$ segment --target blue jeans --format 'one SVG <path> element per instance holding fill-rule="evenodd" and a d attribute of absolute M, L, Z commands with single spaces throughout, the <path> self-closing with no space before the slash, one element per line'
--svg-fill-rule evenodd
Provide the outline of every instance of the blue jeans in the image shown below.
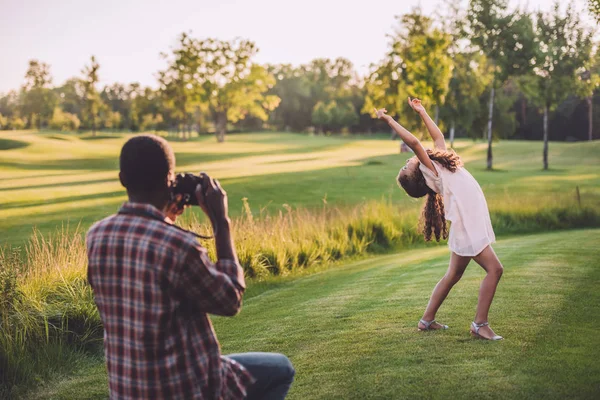
<path fill-rule="evenodd" d="M 295 371 L 289 359 L 285 356 L 281 354 L 271 353 L 245 353 L 226 355 L 225 357 L 232 359 L 245 367 L 257 381 L 248 388 L 247 400 L 283 400 L 286 396 L 289 389 L 294 379 Z"/>

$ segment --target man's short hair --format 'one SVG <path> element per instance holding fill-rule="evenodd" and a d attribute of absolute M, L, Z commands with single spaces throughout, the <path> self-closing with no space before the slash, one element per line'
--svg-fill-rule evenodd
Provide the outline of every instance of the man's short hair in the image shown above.
<path fill-rule="evenodd" d="M 124 145 L 121 151 L 120 158 L 120 163 L 121 181 L 128 191 L 135 192 L 151 192 L 159 189 L 164 186 L 166 177 L 175 167 L 175 157 L 172 148 L 165 139 L 155 135 L 138 135 L 128 140 Z"/>

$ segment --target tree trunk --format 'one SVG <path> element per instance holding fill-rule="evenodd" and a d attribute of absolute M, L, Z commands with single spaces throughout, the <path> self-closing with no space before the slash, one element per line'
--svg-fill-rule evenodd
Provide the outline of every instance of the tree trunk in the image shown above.
<path fill-rule="evenodd" d="M 588 110 L 588 137 L 589 141 L 593 141 L 593 96 L 589 96 L 586 100 L 587 100 Z"/>
<path fill-rule="evenodd" d="M 439 119 L 439 105 L 436 104 L 435 108 L 435 112 L 434 119 L 436 125 L 438 125 Z"/>
<path fill-rule="evenodd" d="M 217 140 L 220 144 L 221 143 L 225 141 L 226 128 L 227 120 L 227 114 L 224 112 L 222 112 L 217 114 L 216 123 L 216 132 Z"/>
<path fill-rule="evenodd" d="M 492 130 L 493 110 L 495 90 L 493 83 L 490 94 L 489 108 L 488 129 L 488 141 L 487 164 L 487 170 L 491 170 L 493 166 L 492 143 Z"/>
<path fill-rule="evenodd" d="M 546 104 L 544 108 L 543 125 L 544 130 L 543 135 L 543 143 L 544 141 L 543 150 L 543 158 L 544 170 L 548 170 L 548 107 Z"/>
<path fill-rule="evenodd" d="M 92 136 L 96 137 L 96 117 L 94 116 L 92 116 Z"/>
<path fill-rule="evenodd" d="M 451 124 L 450 131 L 450 147 L 453 148 L 455 132 L 455 122 L 453 119 Z"/>

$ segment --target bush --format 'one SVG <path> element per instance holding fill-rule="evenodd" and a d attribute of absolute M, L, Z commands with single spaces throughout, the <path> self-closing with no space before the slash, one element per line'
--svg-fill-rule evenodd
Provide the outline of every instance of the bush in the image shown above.
<path fill-rule="evenodd" d="M 80 125 L 80 119 L 75 115 L 70 113 L 64 112 L 58 107 L 54 109 L 53 115 L 49 123 L 50 128 L 63 131 L 77 131 Z"/>

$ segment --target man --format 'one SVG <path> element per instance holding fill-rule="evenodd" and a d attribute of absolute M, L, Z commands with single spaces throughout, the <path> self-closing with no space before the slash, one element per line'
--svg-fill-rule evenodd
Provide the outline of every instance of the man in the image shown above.
<path fill-rule="evenodd" d="M 218 260 L 214 265 L 193 234 L 171 224 L 182 211 L 171 198 L 171 186 L 174 179 L 175 159 L 173 151 L 164 139 L 151 135 L 141 135 L 132 138 L 123 146 L 120 157 L 120 181 L 127 190 L 129 201 L 123 204 L 118 213 L 95 224 L 87 234 L 88 276 L 104 326 L 104 342 L 111 399 L 284 399 L 293 380 L 294 370 L 288 359 L 280 354 L 250 353 L 221 357 L 219 344 L 207 314 L 233 316 L 239 312 L 245 285 L 244 275 L 237 258 L 231 235 L 227 196 L 217 181 L 205 176 L 195 193 L 201 207 L 211 220 L 215 237 Z"/>

